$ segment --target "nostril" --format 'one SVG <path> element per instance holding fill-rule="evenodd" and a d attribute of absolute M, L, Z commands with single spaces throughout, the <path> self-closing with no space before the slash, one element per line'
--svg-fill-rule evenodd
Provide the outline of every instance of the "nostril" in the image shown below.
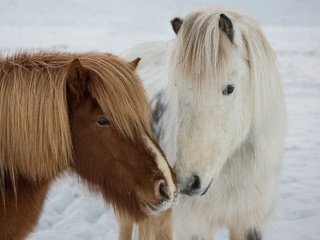
<path fill-rule="evenodd" d="M 193 179 L 189 184 L 189 188 L 192 190 L 197 190 L 201 188 L 201 183 L 200 179 L 196 174 L 195 176 L 194 174 Z"/>
<path fill-rule="evenodd" d="M 159 193 L 161 197 L 167 200 L 171 198 L 170 197 L 166 190 L 165 185 L 164 183 L 161 183 L 159 187 Z"/>

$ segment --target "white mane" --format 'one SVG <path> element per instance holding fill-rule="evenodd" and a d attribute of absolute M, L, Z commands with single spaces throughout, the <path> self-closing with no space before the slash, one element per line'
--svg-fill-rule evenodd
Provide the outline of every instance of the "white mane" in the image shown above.
<path fill-rule="evenodd" d="M 227 39 L 225 35 L 221 35 L 218 27 L 220 15 L 218 12 L 212 14 L 209 12 L 195 12 L 191 14 L 186 18 L 185 18 L 178 35 L 174 42 L 174 45 L 171 49 L 171 63 L 184 79 L 188 81 L 192 81 L 192 85 L 195 87 L 200 87 L 208 83 L 203 83 L 204 78 L 214 80 L 219 79 L 219 74 L 225 74 L 227 71 L 229 56 L 231 53 L 230 49 L 232 48 L 231 42 Z"/>

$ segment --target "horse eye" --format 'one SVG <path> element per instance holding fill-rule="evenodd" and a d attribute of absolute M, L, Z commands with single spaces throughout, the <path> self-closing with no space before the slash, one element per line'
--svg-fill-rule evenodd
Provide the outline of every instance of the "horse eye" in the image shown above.
<path fill-rule="evenodd" d="M 102 118 L 98 120 L 97 123 L 101 126 L 107 126 L 111 124 L 109 120 L 105 118 Z"/>
<path fill-rule="evenodd" d="M 226 85 L 228 86 L 224 88 L 222 92 L 224 94 L 222 95 L 227 95 L 231 94 L 234 90 L 235 86 L 234 88 L 234 85 Z"/>

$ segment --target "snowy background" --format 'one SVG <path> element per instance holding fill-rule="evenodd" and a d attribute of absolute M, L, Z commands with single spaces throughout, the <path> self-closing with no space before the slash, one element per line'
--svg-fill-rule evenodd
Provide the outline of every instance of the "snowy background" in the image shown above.
<path fill-rule="evenodd" d="M 278 203 L 266 233 L 265 240 L 320 240 L 320 13 L 320 0 L 270 0 L 266 1 L 248 0 L 241 1 L 234 0 L 216 1 L 192 0 L 152 0 L 100 0 L 96 1 L 80 0 L 0 0 L 0 52 L 7 54 L 23 49 L 35 50 L 40 49 L 75 51 L 95 50 L 112 52 L 117 54 L 137 43 L 148 41 L 168 40 L 174 37 L 168 21 L 176 16 L 183 16 L 191 10 L 205 5 L 222 4 L 237 8 L 252 16 L 260 22 L 272 46 L 276 50 L 283 75 L 288 114 L 289 125 Z M 100 196 L 90 194 L 75 178 L 65 177 L 52 187 L 40 222 L 34 233 L 30 235 L 29 240 L 54 240 L 59 239 L 74 240 L 116 240 L 118 228 L 111 209 L 106 208 Z M 217 240 L 225 240 L 227 232 L 223 231 L 218 234 Z"/>

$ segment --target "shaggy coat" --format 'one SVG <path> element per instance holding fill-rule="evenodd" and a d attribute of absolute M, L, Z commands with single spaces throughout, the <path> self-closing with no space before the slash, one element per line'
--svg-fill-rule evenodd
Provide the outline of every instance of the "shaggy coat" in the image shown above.
<path fill-rule="evenodd" d="M 150 120 L 150 109 L 141 83 L 134 71 L 140 59 L 128 63 L 113 55 L 100 53 L 87 53 L 79 54 L 48 52 L 42 52 L 33 54 L 23 53 L 0 59 L 0 234 L 0 240 L 24 240 L 36 224 L 41 213 L 50 184 L 59 174 L 70 170 L 82 179 L 90 190 L 102 193 L 106 203 L 110 204 L 120 212 L 128 215 L 132 221 L 142 220 L 147 216 L 167 209 L 175 203 L 178 192 L 175 177 L 162 151 L 151 133 Z"/>
<path fill-rule="evenodd" d="M 166 154 L 177 161 L 173 161 L 182 192 L 194 197 L 183 196 L 174 210 L 174 230 L 178 239 L 190 240 L 199 239 L 212 239 L 213 231 L 221 227 L 227 227 L 230 231 L 230 239 L 235 240 L 260 240 L 266 222 L 272 211 L 276 197 L 278 179 L 286 130 L 286 116 L 282 85 L 275 55 L 267 40 L 256 22 L 242 13 L 224 8 L 205 8 L 188 14 L 184 19 L 177 18 L 171 21 L 177 36 L 173 41 L 141 44 L 125 52 L 123 56 L 130 59 L 134 56 L 141 56 L 143 60 L 138 69 L 146 87 L 156 117 L 153 125 L 153 129 Z M 140 233 L 141 239 L 172 239 L 171 228 L 151 233 L 147 236 Z M 164 220 L 159 217 L 151 220 L 156 227 Z"/>

